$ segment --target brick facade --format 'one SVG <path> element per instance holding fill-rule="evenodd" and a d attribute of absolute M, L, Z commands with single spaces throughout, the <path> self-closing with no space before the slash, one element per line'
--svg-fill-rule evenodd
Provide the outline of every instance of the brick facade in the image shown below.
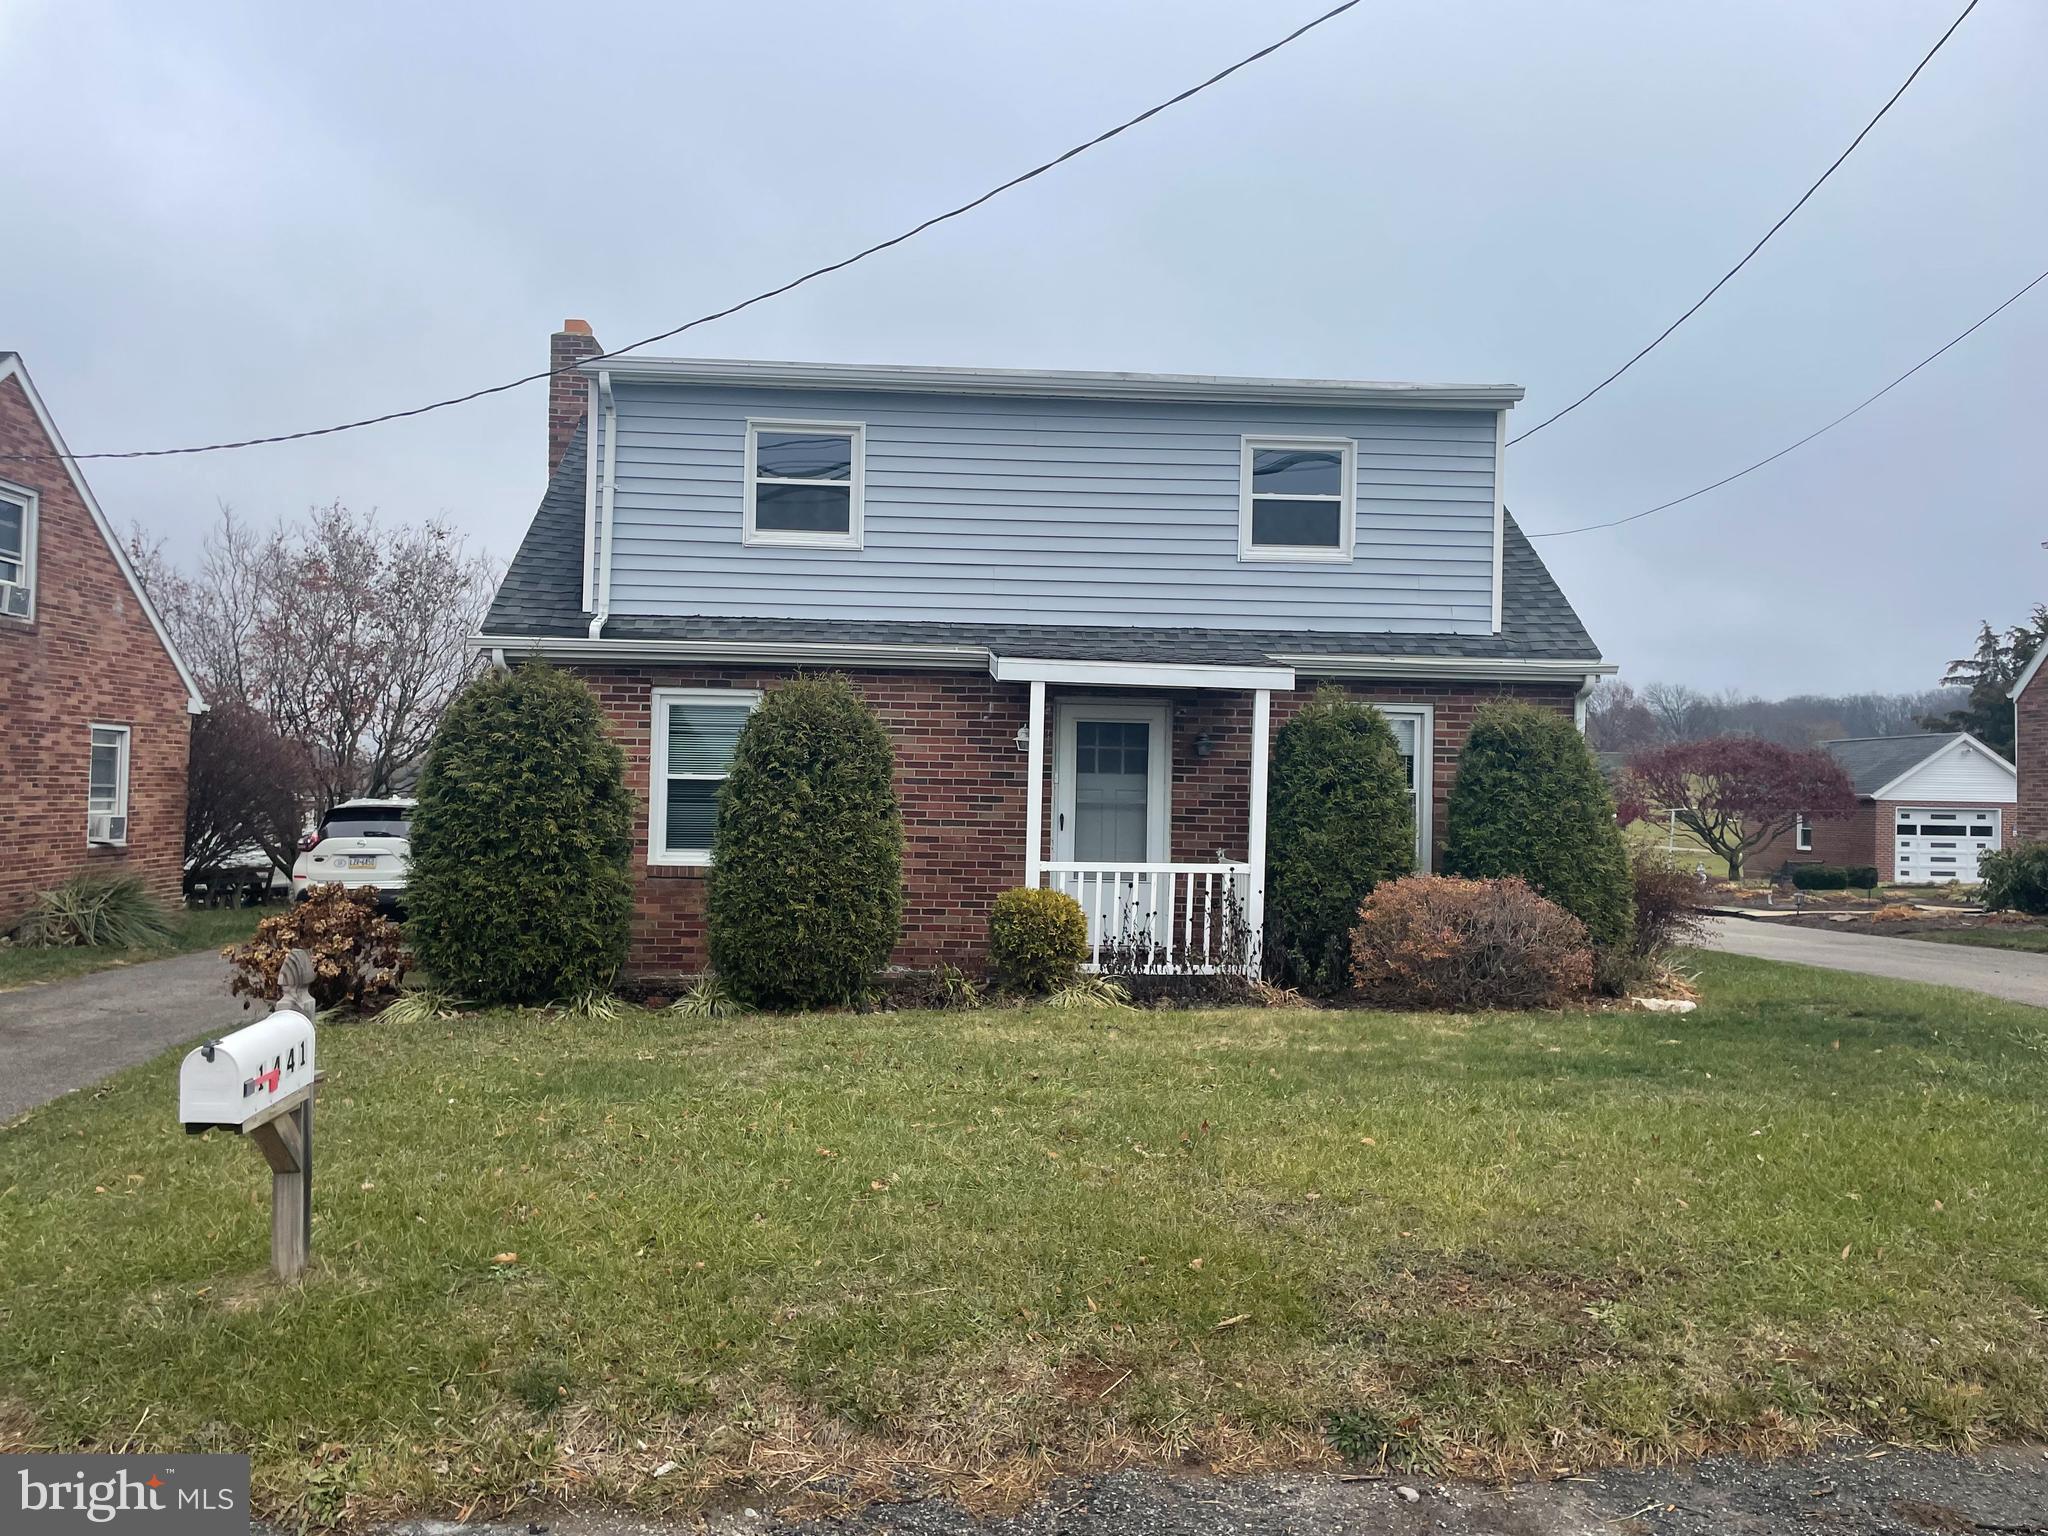
<path fill-rule="evenodd" d="M 180 893 L 190 726 L 186 688 L 64 466 L 52 459 L 0 459 L 0 477 L 38 497 L 34 618 L 28 621 L 0 616 L 0 696 L 7 704 L 0 744 L 0 932 L 13 926 L 36 894 L 81 870 L 136 873 L 163 901 L 175 901 Z M 91 726 L 96 723 L 130 728 L 129 821 L 126 847 L 88 847 L 85 838 Z M 0 451 L 45 454 L 55 452 L 18 377 L 0 377 Z"/>
<path fill-rule="evenodd" d="M 904 931 L 893 960 L 908 966 L 944 960 L 972 969 L 982 964 L 988 911 L 997 893 L 1023 882 L 1026 756 L 1016 741 L 1028 718 L 1028 687 L 975 672 L 869 670 L 846 674 L 880 714 L 894 741 L 905 830 Z M 572 668 L 595 688 L 626 758 L 627 782 L 641 808 L 634 833 L 635 921 L 628 969 L 643 977 L 693 973 L 704 966 L 704 870 L 648 864 L 647 806 L 653 689 L 674 687 L 768 689 L 790 675 L 788 669 L 735 667 L 585 667 Z M 1252 698 L 1248 693 L 1195 691 L 1170 695 L 1172 753 L 1171 852 L 1176 861 L 1207 862 L 1221 849 L 1233 860 L 1246 857 Z M 1515 695 L 1570 713 L 1577 690 L 1571 685 L 1361 683 L 1347 685 L 1356 697 L 1387 704 L 1429 704 L 1434 710 L 1432 782 L 1437 839 L 1445 827 L 1444 804 L 1475 709 L 1489 698 Z M 1273 697 L 1275 730 L 1313 695 L 1304 690 Z M 1048 733 L 1056 700 L 1105 696 L 1085 690 L 1048 688 Z M 1200 757 L 1194 744 L 1206 734 L 1211 751 Z M 1043 792 L 1050 806 L 1050 750 Z"/>
<path fill-rule="evenodd" d="M 2048 679 L 2048 666 L 2038 670 L 2015 702 L 2017 740 L 2015 757 L 2018 773 L 2017 837 L 2026 840 L 2048 839 Z"/>
<path fill-rule="evenodd" d="M 2005 842 L 2014 841 L 2017 808 L 2012 802 L 1984 802 L 1943 799 L 1904 801 L 1866 799 L 1859 801 L 1856 811 L 1846 817 L 1815 821 L 1812 851 L 1796 851 L 1789 832 L 1752 853 L 1745 868 L 1746 876 L 1770 876 L 1789 864 L 1824 864 L 1834 866 L 1875 866 L 1882 882 L 1890 883 L 1896 878 L 1894 830 L 1901 806 L 1998 810 Z"/>
<path fill-rule="evenodd" d="M 552 477 L 576 431 L 586 415 L 592 384 L 588 379 L 569 370 L 582 361 L 603 351 L 586 321 L 568 318 L 549 341 L 548 474 Z"/>

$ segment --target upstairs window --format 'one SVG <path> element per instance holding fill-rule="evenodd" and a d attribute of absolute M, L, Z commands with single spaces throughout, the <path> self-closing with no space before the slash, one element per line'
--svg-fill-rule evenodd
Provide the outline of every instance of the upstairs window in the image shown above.
<path fill-rule="evenodd" d="M 1352 555 L 1354 532 L 1352 497 L 1355 445 L 1348 439 L 1246 438 L 1243 443 L 1241 473 L 1240 558 L 1250 560 L 1297 560 L 1348 561 Z"/>
<path fill-rule="evenodd" d="M 125 845 L 128 816 L 129 754 L 129 729 L 124 726 L 94 724 L 91 728 L 87 816 L 87 842 L 95 844 Z"/>
<path fill-rule="evenodd" d="M 31 618 L 33 607 L 33 547 L 35 527 L 35 497 L 31 493 L 0 484 L 0 616 L 22 619 Z"/>
<path fill-rule="evenodd" d="M 840 424 L 758 421 L 747 424 L 744 543 L 855 549 L 861 547 L 864 429 L 856 424 Z"/>
<path fill-rule="evenodd" d="M 713 690 L 658 690 L 653 694 L 652 768 L 650 791 L 650 863 L 708 866 L 713 859 L 717 795 L 728 773 L 740 730 L 761 696 L 753 691 Z"/>

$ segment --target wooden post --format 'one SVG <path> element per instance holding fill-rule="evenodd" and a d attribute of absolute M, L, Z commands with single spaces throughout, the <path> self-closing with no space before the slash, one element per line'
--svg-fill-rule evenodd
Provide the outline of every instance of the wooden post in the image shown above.
<path fill-rule="evenodd" d="M 1246 859 L 1249 865 L 1246 922 L 1249 930 L 1251 957 L 1254 978 L 1259 974 L 1262 953 L 1265 895 L 1271 692 L 1266 689 L 1254 689 L 1249 790 L 1249 816 Z"/>
<path fill-rule="evenodd" d="M 247 1129 L 273 1172 L 273 1199 L 271 1249 L 273 1271 L 279 1280 L 294 1280 L 307 1266 L 310 1248 L 313 1105 L 318 1078 L 279 1107 L 275 1115 Z"/>
<path fill-rule="evenodd" d="M 1045 695 L 1045 682 L 1033 679 L 1029 684 L 1026 841 L 1025 885 L 1034 889 L 1040 884 L 1042 864 Z"/>

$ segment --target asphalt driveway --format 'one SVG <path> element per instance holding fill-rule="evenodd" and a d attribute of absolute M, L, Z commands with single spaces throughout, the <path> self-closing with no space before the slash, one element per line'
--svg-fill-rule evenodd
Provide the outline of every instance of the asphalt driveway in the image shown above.
<path fill-rule="evenodd" d="M 239 1002 L 227 994 L 228 966 L 211 950 L 99 972 L 73 979 L 0 993 L 0 1122 L 184 1042 L 237 1027 L 245 1021 Z M 166 1115 L 175 1115 L 175 1103 L 167 1087 Z"/>
<path fill-rule="evenodd" d="M 1707 947 L 1743 955 L 1896 979 L 1961 988 L 2012 1001 L 2048 1008 L 2048 954 L 2021 952 L 1794 927 L 1764 919 L 1713 917 Z"/>

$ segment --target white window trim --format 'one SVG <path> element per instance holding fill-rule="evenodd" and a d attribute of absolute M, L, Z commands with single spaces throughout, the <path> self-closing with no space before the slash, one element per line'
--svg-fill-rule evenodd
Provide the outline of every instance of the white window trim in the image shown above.
<path fill-rule="evenodd" d="M 1802 814 L 1795 817 L 1794 835 L 1796 852 L 1813 852 L 1813 830 L 1811 822 Z"/>
<path fill-rule="evenodd" d="M 1357 514 L 1356 441 L 1350 438 L 1331 438 L 1248 435 L 1241 437 L 1239 546 L 1240 562 L 1282 562 L 1347 563 L 1352 560 L 1355 547 Z M 1305 546 L 1257 545 L 1253 543 L 1253 462 L 1256 449 L 1296 449 L 1338 452 L 1340 459 L 1340 546 L 1332 549 Z M 1277 499 L 1328 502 L 1328 496 L 1270 495 L 1265 499 Z"/>
<path fill-rule="evenodd" d="M 750 711 L 759 705 L 763 696 L 760 690 L 683 688 L 651 690 L 648 796 L 648 862 L 650 866 L 708 868 L 714 861 L 710 848 L 671 850 L 666 847 L 666 785 L 671 777 L 722 781 L 727 775 L 697 774 L 669 775 L 666 769 L 668 754 L 669 710 L 672 704 L 745 705 Z"/>
<path fill-rule="evenodd" d="M 1422 873 L 1433 873 L 1434 706 L 1427 704 L 1389 704 L 1363 700 L 1389 719 L 1400 717 L 1416 721 L 1416 869 Z"/>
<path fill-rule="evenodd" d="M 27 613 L 15 614 L 7 612 L 5 603 L 0 601 L 0 618 L 19 623 L 32 623 L 36 616 L 38 592 L 37 571 L 37 553 L 39 514 L 37 492 L 0 479 L 0 495 L 23 506 L 22 579 L 17 583 L 0 582 L 0 586 L 18 586 L 28 593 Z"/>
<path fill-rule="evenodd" d="M 88 728 L 87 820 L 86 842 L 88 846 L 126 846 L 129 811 L 132 734 L 129 726 L 93 721 Z M 90 773 L 91 754 L 97 735 L 102 732 L 112 733 L 119 739 L 113 804 L 110 810 L 97 810 L 93 804 Z M 110 815 L 122 821 L 122 834 L 119 838 L 93 839 L 90 830 L 91 818 L 103 814 Z"/>
<path fill-rule="evenodd" d="M 745 425 L 743 476 L 743 545 L 755 545 L 853 550 L 862 549 L 864 532 L 865 424 L 857 422 L 747 418 Z M 757 529 L 756 520 L 757 438 L 762 431 L 851 435 L 849 526 L 846 534 Z M 768 477 L 771 484 L 839 484 L 848 482 Z"/>

